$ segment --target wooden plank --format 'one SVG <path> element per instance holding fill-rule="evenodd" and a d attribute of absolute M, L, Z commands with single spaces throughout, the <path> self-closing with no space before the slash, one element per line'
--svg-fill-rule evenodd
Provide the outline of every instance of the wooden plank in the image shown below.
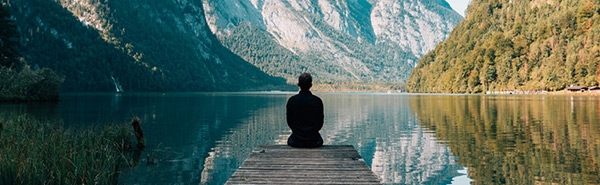
<path fill-rule="evenodd" d="M 352 145 L 327 145 L 322 147 L 309 149 L 305 148 L 295 148 L 284 145 L 261 145 L 254 149 L 249 156 L 225 184 L 329 184 L 381 184 L 379 179 L 369 168 Z"/>

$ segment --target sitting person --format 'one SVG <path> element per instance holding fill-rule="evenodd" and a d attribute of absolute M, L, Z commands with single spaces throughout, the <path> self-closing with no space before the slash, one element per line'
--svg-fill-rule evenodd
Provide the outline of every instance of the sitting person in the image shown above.
<path fill-rule="evenodd" d="M 324 113 L 322 100 L 318 97 L 312 94 L 309 90 L 312 86 L 312 76 L 308 73 L 304 73 L 299 76 L 298 86 L 301 88 L 299 93 L 289 98 L 287 102 L 286 109 L 287 123 L 292 131 L 292 133 L 288 139 L 287 144 L 293 147 L 304 147 L 306 148 L 319 147 L 323 145 L 323 140 L 319 132 L 323 125 L 324 121 Z"/>

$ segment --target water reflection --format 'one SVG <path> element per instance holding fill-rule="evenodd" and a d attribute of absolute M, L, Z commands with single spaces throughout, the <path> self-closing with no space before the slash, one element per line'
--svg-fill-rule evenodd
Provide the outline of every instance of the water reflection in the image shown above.
<path fill-rule="evenodd" d="M 221 143 L 238 143 L 234 141 L 221 142 L 220 138 L 227 137 L 234 128 L 244 125 L 246 121 L 254 115 L 254 111 L 273 106 L 278 101 L 274 100 L 278 95 L 226 94 L 167 94 L 158 96 L 137 96 L 127 98 L 133 105 L 127 107 L 137 115 L 141 116 L 142 120 L 148 120 L 144 127 L 146 134 L 147 142 L 154 145 L 146 149 L 146 154 L 156 154 L 161 161 L 154 165 L 141 165 L 122 174 L 120 181 L 125 183 L 144 184 L 150 183 L 217 184 L 213 179 L 219 179 L 228 178 L 227 174 L 234 170 L 237 163 L 228 161 L 227 157 L 240 151 L 236 148 L 222 156 L 215 154 L 223 152 L 214 146 Z M 217 166 L 226 170 L 206 176 L 205 175 Z M 129 104 L 124 97 L 121 104 Z"/>
<path fill-rule="evenodd" d="M 224 184 L 256 146 L 264 144 L 285 144 L 290 132 L 285 121 L 285 103 L 293 93 L 130 93 L 115 94 L 101 93 L 99 94 L 73 94 L 63 95 L 60 103 L 43 107 L 36 106 L 21 108 L 17 112 L 41 112 L 52 119 L 61 120 L 68 127 L 85 127 L 98 124 L 129 122 L 132 116 L 140 117 L 147 141 L 147 148 L 142 154 L 141 162 L 134 168 L 128 169 L 121 173 L 119 181 L 123 184 Z M 464 167 L 456 163 L 454 155 L 444 142 L 440 142 L 433 126 L 422 127 L 415 115 L 423 116 L 423 112 L 410 110 L 415 96 L 409 95 L 365 94 L 327 94 L 317 94 L 323 99 L 325 107 L 325 125 L 321 132 L 326 144 L 347 144 L 354 145 L 366 162 L 385 184 L 449 184 L 464 176 Z M 13 110 L 5 105 L 0 105 L 0 111 Z M 157 164 L 147 164 L 149 155 L 151 160 Z"/>
<path fill-rule="evenodd" d="M 286 94 L 276 94 L 265 97 L 269 105 L 256 109 L 247 109 L 247 117 L 240 119 L 237 127 L 226 130 L 224 135 L 219 138 L 214 138 L 217 140 L 214 147 L 208 154 L 204 162 L 204 167 L 202 171 L 202 184 L 224 184 L 256 146 L 267 144 L 277 144 L 286 141 L 289 134 L 287 126 L 285 123 L 285 105 L 288 95 Z M 229 104 L 232 106 L 240 106 L 236 104 Z"/>
<path fill-rule="evenodd" d="M 421 125 L 436 132 L 435 136 L 441 140 L 446 140 L 453 154 L 457 156 L 459 163 L 469 168 L 469 177 L 475 180 L 473 184 L 600 184 L 599 166 L 600 140 L 600 98 L 583 96 L 433 96 L 423 95 L 411 99 L 410 104 L 418 116 Z"/>
<path fill-rule="evenodd" d="M 382 182 L 388 184 L 448 184 L 452 177 L 459 175 L 455 171 L 462 168 L 454 162 L 454 158 L 446 146 L 439 144 L 433 134 L 420 127 L 408 103 L 411 96 L 378 94 L 348 94 L 350 95 L 338 96 L 334 95 L 325 97 L 326 107 L 326 113 L 328 122 L 334 123 L 325 128 L 324 135 L 328 135 L 328 141 L 334 144 L 354 144 L 373 171 L 382 178 Z"/>
<path fill-rule="evenodd" d="M 420 127 L 408 104 L 409 96 L 399 95 L 369 94 L 318 94 L 324 100 L 325 116 L 325 124 L 321 132 L 326 144 L 347 144 L 354 145 L 366 162 L 385 184 L 447 184 L 452 183 L 452 178 L 461 175 L 457 171 L 464 168 L 454 162 L 454 158 L 447 147 L 439 143 L 432 133 Z M 285 144 L 290 132 L 285 123 L 285 101 L 291 94 L 284 97 L 278 97 L 274 105 L 253 111 L 243 124 L 238 125 L 222 137 L 206 159 L 202 182 L 209 184 L 223 184 L 241 164 L 253 148 L 261 144 Z"/>
<path fill-rule="evenodd" d="M 12 103 L 0 102 L 0 113 L 4 116 L 8 116 L 12 117 L 17 116 L 23 114 L 30 114 L 33 118 L 42 120 L 46 120 L 58 123 L 59 124 L 62 122 L 58 116 L 58 103 Z"/>

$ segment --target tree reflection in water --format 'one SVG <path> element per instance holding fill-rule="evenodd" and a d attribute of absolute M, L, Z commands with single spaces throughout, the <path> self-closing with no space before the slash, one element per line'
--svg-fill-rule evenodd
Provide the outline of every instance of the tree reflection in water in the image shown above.
<path fill-rule="evenodd" d="M 428 129 L 421 128 L 409 105 L 409 100 L 412 96 L 405 95 L 334 93 L 317 94 L 323 99 L 325 108 L 325 125 L 321 131 L 326 145 L 339 144 L 353 144 L 365 161 L 382 180 L 386 184 L 450 184 L 453 177 L 460 176 L 458 171 L 464 168 L 456 163 L 455 159 L 448 147 L 440 143 Z M 247 118 L 240 120 L 244 123 L 238 125 L 220 138 L 205 160 L 202 175 L 202 182 L 210 184 L 223 184 L 241 164 L 255 146 L 263 144 L 285 144 L 290 132 L 285 121 L 285 99 L 293 94 L 289 94 L 284 97 L 272 97 L 271 101 L 280 103 L 250 111 Z"/>
<path fill-rule="evenodd" d="M 600 98 L 583 96 L 452 96 L 420 95 L 410 100 L 411 109 L 416 113 L 420 123 L 423 127 L 433 130 L 437 139 L 446 140 L 453 154 L 459 158 L 458 163 L 469 168 L 469 177 L 475 180 L 474 184 L 600 184 L 599 166 L 600 140 Z"/>

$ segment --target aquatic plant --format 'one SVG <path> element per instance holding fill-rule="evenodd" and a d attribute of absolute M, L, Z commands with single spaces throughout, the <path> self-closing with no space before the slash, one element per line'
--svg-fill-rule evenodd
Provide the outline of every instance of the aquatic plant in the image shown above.
<path fill-rule="evenodd" d="M 36 119 L 26 115 L 12 116 L 0 115 L 0 121 L 4 127 L 0 132 L 0 184 L 116 184 L 119 176 L 119 167 L 124 159 L 122 152 L 131 151 L 131 132 L 127 124 L 106 126 L 102 128 L 74 129 L 66 129 L 58 124 Z"/>

